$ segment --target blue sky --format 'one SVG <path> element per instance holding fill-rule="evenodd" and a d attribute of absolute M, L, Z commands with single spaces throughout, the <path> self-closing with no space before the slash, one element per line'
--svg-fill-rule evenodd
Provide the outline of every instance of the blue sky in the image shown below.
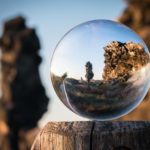
<path fill-rule="evenodd" d="M 105 19 L 116 20 L 123 10 L 126 5 L 123 0 L 64 0 L 25 0 L 11 0 L 13 1 L 7 0 L 0 0 L 0 35 L 2 32 L 2 27 L 4 20 L 8 19 L 17 15 L 22 15 L 26 17 L 28 26 L 36 28 L 38 36 L 40 37 L 41 45 L 41 49 L 40 54 L 44 60 L 40 66 L 40 74 L 48 96 L 51 97 L 51 103 L 49 106 L 49 110 L 43 117 L 40 123 L 42 125 L 48 121 L 55 120 L 81 120 L 82 118 L 76 115 L 71 112 L 65 107 L 63 105 L 58 99 L 51 85 L 50 79 L 49 74 L 50 76 L 50 60 L 55 47 L 63 35 L 69 30 L 73 27 L 79 24 L 90 20 L 101 19 Z"/>

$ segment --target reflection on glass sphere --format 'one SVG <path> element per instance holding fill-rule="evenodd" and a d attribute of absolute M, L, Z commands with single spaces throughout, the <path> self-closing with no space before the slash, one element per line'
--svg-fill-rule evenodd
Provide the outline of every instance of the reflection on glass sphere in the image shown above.
<path fill-rule="evenodd" d="M 118 23 L 107 20 L 94 20 L 78 25 L 67 33 L 58 44 L 54 53 L 51 64 L 51 75 L 52 83 L 56 93 L 60 99 L 69 109 L 78 114 L 87 118 L 102 120 L 109 120 L 123 116 L 133 110 L 143 99 L 149 89 L 150 77 L 149 79 L 150 71 L 150 57 L 148 49 L 142 39 L 130 29 Z"/>

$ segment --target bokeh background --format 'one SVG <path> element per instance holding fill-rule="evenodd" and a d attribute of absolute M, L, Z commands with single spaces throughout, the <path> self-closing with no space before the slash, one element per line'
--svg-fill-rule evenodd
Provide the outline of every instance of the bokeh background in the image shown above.
<path fill-rule="evenodd" d="M 127 25 L 137 32 L 145 41 L 150 48 L 149 40 L 150 38 L 150 19 L 149 15 L 150 11 L 150 0 L 130 0 L 126 1 L 120 0 L 94 0 L 96 1 L 88 0 L 78 0 L 74 1 L 68 0 L 47 0 L 43 1 L 37 0 L 29 0 L 23 1 L 15 0 L 11 1 L 7 0 L 0 0 L 0 37 L 4 40 L 1 40 L 0 45 L 1 50 L 0 53 L 2 59 L 4 52 L 7 57 L 4 58 L 9 61 L 9 56 L 7 56 L 8 51 L 4 49 L 11 49 L 11 47 L 7 46 L 7 38 L 8 34 L 18 42 L 17 40 L 22 38 L 25 39 L 28 37 L 30 42 L 35 41 L 36 47 L 34 52 L 23 50 L 24 52 L 21 56 L 18 64 L 21 64 L 24 59 L 32 62 L 32 57 L 30 58 L 30 53 L 34 53 L 31 55 L 37 60 L 33 63 L 37 69 L 33 74 L 38 74 L 39 72 L 38 80 L 40 84 L 45 101 L 43 101 L 46 105 L 42 105 L 42 100 L 38 95 L 39 91 L 35 91 L 35 97 L 39 97 L 40 106 L 35 108 L 42 109 L 41 114 L 37 117 L 35 125 L 24 128 L 24 124 L 28 124 L 28 122 L 21 124 L 19 131 L 14 130 L 14 125 L 10 129 L 11 122 L 7 117 L 12 113 L 7 113 L 7 111 L 11 110 L 14 105 L 9 103 L 15 103 L 13 101 L 3 105 L 7 108 L 0 112 L 2 114 L 6 111 L 5 115 L 0 115 L 2 121 L 0 123 L 0 135 L 5 136 L 4 141 L 2 138 L 3 147 L 0 145 L 4 150 L 15 149 L 27 150 L 31 145 L 34 138 L 39 131 L 39 129 L 45 125 L 49 121 L 64 121 L 87 120 L 80 117 L 68 110 L 59 100 L 55 93 L 50 80 L 50 61 L 56 45 L 64 34 L 73 27 L 79 24 L 90 20 L 101 19 L 117 20 Z M 120 119 L 129 120 L 143 120 L 150 119 L 150 113 L 149 109 L 150 105 L 148 100 L 150 96 L 147 96 L 143 103 L 132 113 Z M 9 31 L 10 25 L 5 25 L 10 23 L 9 21 L 17 17 L 17 16 L 21 16 L 21 21 L 24 22 L 26 27 L 21 27 L 21 30 L 25 28 L 29 29 L 34 27 L 34 30 L 27 32 L 27 31 L 23 34 L 18 33 L 18 28 L 12 34 L 13 26 L 11 32 Z M 28 113 L 24 112 L 28 116 L 34 116 L 34 112 L 36 114 L 33 103 L 37 104 L 36 98 L 32 102 L 33 110 L 32 114 L 32 106 L 30 109 L 26 108 Z M 20 89 L 21 83 L 23 82 L 17 81 L 17 88 L 15 84 L 13 89 L 11 83 L 10 94 L 16 88 Z M 1 98 L 3 99 L 2 81 L 3 79 L 1 74 L 0 90 Z M 23 77 L 24 81 L 30 82 L 30 74 Z M 20 40 L 18 45 L 18 47 L 23 44 Z M 1 69 L 3 72 L 3 63 L 1 63 Z M 22 97 L 16 102 L 23 101 Z M 30 59 L 24 57 L 26 54 Z M 32 73 L 32 69 L 27 71 Z M 30 86 L 34 86 L 34 81 Z M 8 67 L 7 74 L 10 71 Z M 12 141 L 17 144 L 11 144 Z M 5 120 L 1 116 L 5 116 Z M 39 41 L 40 46 L 37 45 Z M 21 102 L 19 106 L 23 105 Z M 14 38 L 18 34 L 17 38 Z M 34 39 L 38 38 L 37 41 Z M 7 98 L 8 93 L 6 93 Z M 6 108 L 2 106 L 1 108 Z M 28 101 L 29 105 L 30 101 Z"/>

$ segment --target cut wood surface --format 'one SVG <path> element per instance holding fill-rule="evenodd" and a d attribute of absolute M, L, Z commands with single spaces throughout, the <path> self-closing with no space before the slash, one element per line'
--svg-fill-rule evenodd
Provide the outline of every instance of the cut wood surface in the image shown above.
<path fill-rule="evenodd" d="M 125 122 L 102 122 L 98 121 L 100 122 L 51 122 L 46 125 L 41 131 L 35 140 L 31 149 L 34 150 L 150 150 L 150 122 L 146 121 L 141 121 L 131 122 L 133 121 Z"/>

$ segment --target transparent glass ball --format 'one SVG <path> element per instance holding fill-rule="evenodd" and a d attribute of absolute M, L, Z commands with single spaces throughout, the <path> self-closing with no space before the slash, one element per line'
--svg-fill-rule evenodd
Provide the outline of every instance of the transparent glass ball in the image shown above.
<path fill-rule="evenodd" d="M 149 88 L 150 82 L 150 55 L 147 46 L 137 34 L 127 27 L 117 22 L 106 20 L 95 20 L 93 21 L 86 22 L 75 27 L 65 34 L 56 47 L 51 62 L 51 80 L 56 93 L 60 99 L 70 110 L 79 115 L 87 118 L 101 120 L 109 120 L 121 117 L 136 108 L 144 98 Z"/>

